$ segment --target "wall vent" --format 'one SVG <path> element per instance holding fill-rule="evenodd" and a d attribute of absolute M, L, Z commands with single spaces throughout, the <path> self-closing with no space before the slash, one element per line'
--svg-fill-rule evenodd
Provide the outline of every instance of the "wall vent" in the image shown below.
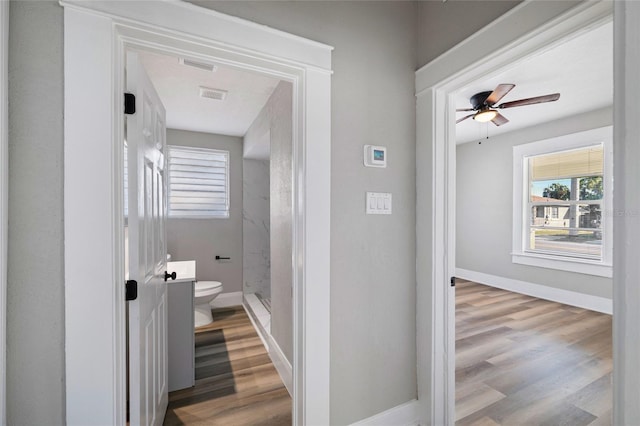
<path fill-rule="evenodd" d="M 200 86 L 200 93 L 199 91 L 200 97 L 205 98 L 217 100 L 224 100 L 226 97 L 228 92 L 224 90 L 204 87 L 205 86 Z"/>
<path fill-rule="evenodd" d="M 210 64 L 199 62 L 189 59 L 183 58 L 179 58 L 179 63 L 182 65 L 188 66 L 192 67 L 211 72 L 215 72 L 217 70 L 217 66 Z"/>

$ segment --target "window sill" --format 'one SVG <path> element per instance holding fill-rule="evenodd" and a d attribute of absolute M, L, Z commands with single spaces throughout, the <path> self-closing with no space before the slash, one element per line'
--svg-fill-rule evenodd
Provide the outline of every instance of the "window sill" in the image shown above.
<path fill-rule="evenodd" d="M 554 256 L 550 256 L 538 254 L 526 253 L 512 253 L 512 261 L 513 263 L 552 269 L 611 278 L 613 269 L 611 264 L 597 263 L 591 261 L 578 259 L 572 259 L 564 258 L 560 259 Z"/>

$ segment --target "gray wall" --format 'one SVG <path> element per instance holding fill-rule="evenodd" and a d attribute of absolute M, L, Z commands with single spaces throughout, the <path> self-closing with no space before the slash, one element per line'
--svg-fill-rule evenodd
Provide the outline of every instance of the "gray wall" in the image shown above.
<path fill-rule="evenodd" d="M 10 2 L 9 64 L 9 211 L 7 317 L 7 424 L 63 424 L 65 417 L 64 379 L 63 192 L 63 67 L 62 62 L 63 14 L 58 2 L 41 1 L 37 2 Z"/>
<path fill-rule="evenodd" d="M 276 2 L 266 1 L 244 2 L 204 2 L 199 4 L 334 46 L 332 86 L 331 305 L 331 425 L 347 424 L 396 406 L 416 397 L 415 233 L 415 118 L 414 73 L 416 68 L 417 4 L 412 2 Z M 393 196 L 393 216 L 365 215 L 365 191 L 391 192 Z M 365 168 L 362 163 L 364 144 L 383 145 L 388 147 L 388 165 L 386 169 Z"/>
<path fill-rule="evenodd" d="M 416 2 L 203 2 L 204 6 L 333 45 L 332 110 L 331 347 L 331 423 L 335 425 L 351 423 L 416 397 L 415 350 L 415 117 L 414 70 L 434 53 L 417 55 L 418 19 L 422 25 L 441 24 L 445 29 L 457 25 L 462 16 L 419 16 Z M 7 339 L 7 381 L 8 423 L 13 424 L 64 424 L 64 377 L 63 194 L 62 170 L 63 134 L 63 19 L 62 8 L 52 1 L 12 2 L 10 21 L 10 186 Z M 393 192 L 394 214 L 389 217 L 364 216 L 364 191 Z M 366 144 L 386 145 L 389 149 L 388 169 L 365 169 L 362 165 L 362 146 Z M 421 46 L 441 42 L 440 51 L 454 45 L 457 32 L 446 29 L 434 38 L 422 37 Z M 474 13 L 472 20 L 479 28 L 487 23 Z M 483 7 L 502 7 L 486 0 Z"/>
<path fill-rule="evenodd" d="M 270 136 L 270 161 L 269 165 L 270 181 L 270 255 L 271 309 L 271 334 L 289 361 L 293 360 L 293 344 L 292 269 L 292 128 L 292 84 L 288 82 L 280 82 L 246 133 L 244 140 L 245 144 L 251 144 L 262 137 L 268 132 Z"/>
<path fill-rule="evenodd" d="M 505 134 L 492 138 L 480 144 L 474 142 L 457 146 L 456 267 L 498 276 L 612 299 L 612 280 L 608 278 L 511 263 L 512 243 L 513 179 L 513 146 L 605 126 L 612 124 L 612 109 L 608 108 Z"/>
<path fill-rule="evenodd" d="M 280 82 L 268 102 L 264 110 L 270 118 L 271 128 L 270 177 L 270 212 L 271 284 L 271 334 L 289 361 L 293 361 L 293 317 L 292 294 L 293 273 L 292 266 L 292 216 L 293 206 L 292 197 L 293 193 L 292 170 L 292 84 L 287 82 Z"/>
<path fill-rule="evenodd" d="M 419 29 L 418 65 L 422 66 L 439 56 L 455 45 L 467 38 L 521 2 L 523 0 L 507 0 L 493 1 L 471 0 L 460 0 L 438 1 L 418 1 Z"/>
<path fill-rule="evenodd" d="M 213 280 L 223 282 L 223 293 L 242 292 L 242 262 L 243 258 L 242 237 L 242 138 L 237 137 L 170 129 L 167 129 L 167 144 L 174 145 L 229 150 L 230 194 L 230 203 L 229 218 L 189 219 L 168 218 L 167 223 L 167 248 L 174 261 L 189 260 L 196 260 L 196 279 L 201 280 Z M 217 261 L 214 255 L 229 256 L 231 260 Z"/>
<path fill-rule="evenodd" d="M 271 297 L 270 240 L 270 188 L 269 161 L 243 159 L 243 294 L 259 293 L 263 297 Z"/>

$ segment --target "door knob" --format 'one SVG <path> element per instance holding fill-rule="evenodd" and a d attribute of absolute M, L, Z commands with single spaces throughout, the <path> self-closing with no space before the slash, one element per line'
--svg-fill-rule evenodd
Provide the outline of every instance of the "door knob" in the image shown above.
<path fill-rule="evenodd" d="M 172 272 L 171 274 L 166 271 L 165 272 L 164 279 L 165 283 L 170 277 L 173 280 L 175 280 L 177 276 L 176 272 Z"/>

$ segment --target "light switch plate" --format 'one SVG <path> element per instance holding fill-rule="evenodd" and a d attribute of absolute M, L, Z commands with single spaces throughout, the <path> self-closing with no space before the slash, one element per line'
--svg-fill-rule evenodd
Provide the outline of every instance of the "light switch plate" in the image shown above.
<path fill-rule="evenodd" d="M 366 192 L 366 214 L 392 214 L 392 194 L 388 193 Z"/>

